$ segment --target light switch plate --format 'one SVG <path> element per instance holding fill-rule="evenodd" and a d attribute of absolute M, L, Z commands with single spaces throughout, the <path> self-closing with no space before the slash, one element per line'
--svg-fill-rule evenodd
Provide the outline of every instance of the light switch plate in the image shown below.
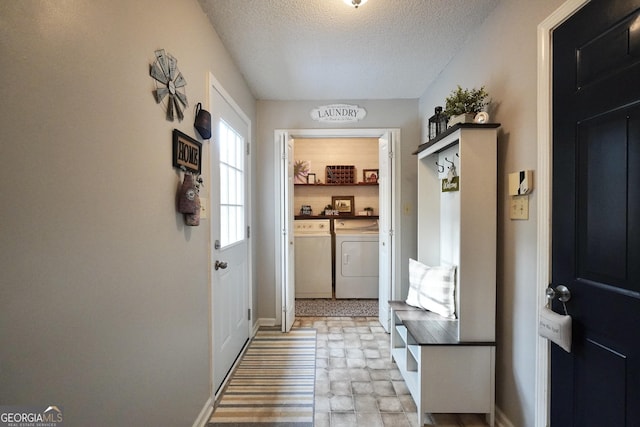
<path fill-rule="evenodd" d="M 527 195 L 523 195 L 521 196 L 512 196 L 510 204 L 510 219 L 524 220 L 528 220 L 529 216 L 528 214 L 529 210 L 529 202 L 528 204 L 529 196 Z"/>
<path fill-rule="evenodd" d="M 201 197 L 200 200 L 201 204 L 200 217 L 202 219 L 207 219 L 208 217 L 208 199 L 206 198 Z"/>

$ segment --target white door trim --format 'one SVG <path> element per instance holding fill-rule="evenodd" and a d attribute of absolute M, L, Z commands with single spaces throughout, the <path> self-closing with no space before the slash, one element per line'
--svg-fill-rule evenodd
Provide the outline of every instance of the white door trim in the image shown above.
<path fill-rule="evenodd" d="M 537 31 L 537 99 L 537 133 L 538 145 L 537 162 L 538 166 L 537 239 L 537 290 L 536 319 L 539 319 L 540 312 L 546 303 L 545 290 L 550 283 L 551 265 L 550 260 L 551 255 L 552 169 L 552 83 L 552 32 L 591 0 L 568 0 L 540 24 Z M 535 411 L 535 427 L 548 427 L 550 410 L 550 347 L 548 341 L 538 336 L 536 346 Z"/>
<path fill-rule="evenodd" d="M 281 175 L 280 171 L 281 163 L 281 152 L 279 135 L 286 134 L 292 138 L 356 138 L 360 137 L 381 138 L 387 133 L 392 133 L 394 138 L 392 149 L 395 153 L 393 159 L 391 201 L 392 208 L 391 217 L 391 229 L 396 231 L 400 230 L 401 216 L 399 210 L 400 187 L 401 165 L 399 159 L 399 152 L 401 145 L 401 134 L 399 128 L 364 128 L 362 129 L 275 129 L 274 134 L 275 147 L 274 166 L 275 175 L 273 191 L 276 196 L 275 217 L 275 229 L 277 233 L 281 232 L 282 201 L 279 196 Z M 281 250 L 281 239 L 278 234 L 275 239 L 276 278 L 275 301 L 275 324 L 282 324 L 282 269 Z M 396 242 L 390 252 L 392 274 L 391 293 L 392 300 L 400 298 L 400 285 L 399 270 L 396 266 L 398 257 L 399 246 Z"/>

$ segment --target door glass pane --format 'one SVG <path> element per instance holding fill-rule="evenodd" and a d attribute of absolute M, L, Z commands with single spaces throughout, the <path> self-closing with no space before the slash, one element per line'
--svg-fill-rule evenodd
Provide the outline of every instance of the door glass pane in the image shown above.
<path fill-rule="evenodd" d="M 244 239 L 245 217 L 244 194 L 244 138 L 221 119 L 219 130 L 220 152 L 220 199 L 221 243 L 222 247 L 235 243 Z"/>

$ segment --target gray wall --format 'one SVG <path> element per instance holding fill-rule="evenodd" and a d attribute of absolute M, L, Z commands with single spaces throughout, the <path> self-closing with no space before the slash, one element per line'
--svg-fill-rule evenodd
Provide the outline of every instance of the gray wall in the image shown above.
<path fill-rule="evenodd" d="M 274 251 L 276 235 L 273 197 L 275 181 L 274 168 L 274 129 L 379 128 L 401 128 L 400 168 L 401 172 L 400 208 L 401 212 L 400 223 L 401 228 L 398 234 L 399 254 L 398 268 L 402 270 L 403 284 L 408 284 L 408 257 L 415 257 L 416 249 L 415 232 L 416 230 L 415 199 L 417 179 L 416 174 L 416 157 L 411 155 L 420 142 L 420 122 L 417 99 L 400 100 L 365 100 L 305 101 L 258 101 L 257 106 L 258 125 L 256 138 L 257 142 L 256 185 L 255 190 L 257 207 L 256 222 L 257 228 L 255 265 L 260 273 L 258 279 L 258 317 L 267 320 L 276 318 L 276 294 L 280 289 L 280 285 L 275 283 L 275 270 Z M 367 115 L 363 121 L 339 126 L 316 122 L 311 119 L 309 113 L 313 108 L 338 102 L 358 105 L 366 109 Z"/>
<path fill-rule="evenodd" d="M 196 0 L 180 1 L 161 0 L 55 1 L 0 1 L 0 54 L 2 113 L 0 117 L 0 143 L 3 161 L 0 170 L 0 404 L 62 405 L 68 425 L 117 426 L 191 426 L 208 399 L 210 379 L 208 260 L 209 221 L 193 228 L 186 227 L 174 206 L 179 177 L 171 165 L 171 132 L 174 127 L 194 137 L 193 106 L 198 102 L 207 103 L 207 75 L 210 70 L 255 123 L 255 101 Z M 160 47 L 177 57 L 179 67 L 188 82 L 186 90 L 190 105 L 182 122 L 166 122 L 162 108 L 153 100 L 149 65 Z M 208 179 L 208 143 L 205 143 L 204 172 Z"/>
<path fill-rule="evenodd" d="M 535 406 L 535 347 L 537 334 L 536 309 L 536 261 L 537 195 L 535 189 L 529 200 L 529 221 L 514 221 L 509 219 L 507 187 L 508 173 L 526 169 L 536 169 L 537 148 L 536 133 L 536 105 L 537 100 L 536 79 L 536 26 L 562 4 L 563 0 L 511 0 L 501 2 L 481 28 L 468 42 L 420 99 L 420 109 L 424 116 L 432 115 L 434 105 L 444 105 L 445 97 L 459 84 L 464 87 L 478 87 L 485 85 L 493 100 L 490 110 L 492 121 L 502 123 L 499 134 L 498 187 L 498 291 L 497 405 L 514 426 L 533 426 Z"/>

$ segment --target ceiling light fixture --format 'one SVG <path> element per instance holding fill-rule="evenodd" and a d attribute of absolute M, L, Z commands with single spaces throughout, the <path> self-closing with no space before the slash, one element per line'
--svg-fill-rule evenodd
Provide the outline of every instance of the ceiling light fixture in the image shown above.
<path fill-rule="evenodd" d="M 368 0 L 343 0 L 345 4 L 355 7 L 356 9 L 360 6 L 365 4 Z"/>

